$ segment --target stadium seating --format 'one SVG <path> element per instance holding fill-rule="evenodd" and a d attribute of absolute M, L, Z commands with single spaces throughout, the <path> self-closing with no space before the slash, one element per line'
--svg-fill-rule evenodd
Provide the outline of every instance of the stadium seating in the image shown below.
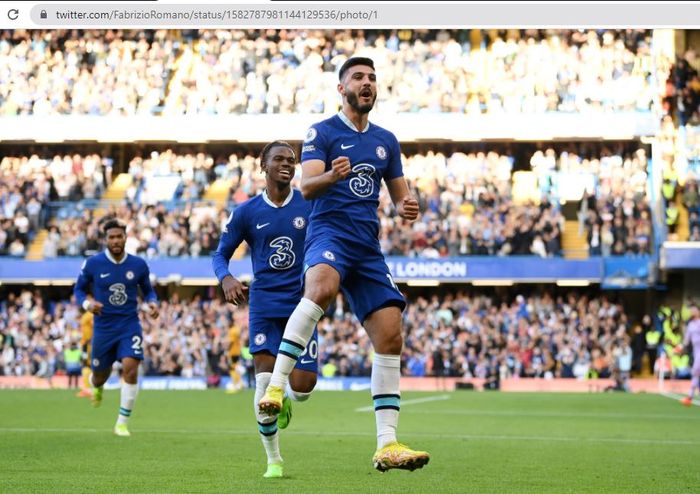
<path fill-rule="evenodd" d="M 651 252 L 651 219 L 646 191 L 646 158 L 642 149 L 631 153 L 610 154 L 604 149 L 596 151 L 605 155 L 585 158 L 573 149 L 558 153 L 553 149 L 533 152 L 528 164 L 532 170 L 512 172 L 514 157 L 494 151 L 473 151 L 446 153 L 440 150 L 403 156 L 406 177 L 424 212 L 418 222 L 407 226 L 396 220 L 386 194 L 381 197 L 381 243 L 384 254 L 429 257 L 469 255 L 523 255 L 583 257 L 601 255 L 645 254 Z M 3 218 L 12 219 L 23 235 L 10 230 L 0 254 L 10 254 L 9 246 L 19 237 L 16 255 L 39 259 L 45 251 L 50 258 L 56 255 L 82 255 L 97 250 L 99 239 L 96 221 L 106 213 L 123 214 L 132 229 L 128 249 L 147 256 L 194 255 L 179 248 L 161 250 L 162 229 L 146 224 L 147 206 L 164 205 L 167 210 L 184 218 L 193 204 L 216 205 L 208 214 L 212 219 L 262 191 L 265 182 L 252 155 L 229 157 L 227 162 L 217 162 L 210 154 L 181 154 L 168 150 L 130 159 L 128 173 L 119 173 L 109 185 L 103 182 L 107 165 L 97 166 L 90 179 L 78 172 L 71 196 L 65 193 L 50 201 L 36 191 L 43 183 L 56 184 L 65 178 L 56 167 L 84 163 L 113 163 L 113 158 L 95 156 L 45 159 L 36 156 L 5 157 L 0 167 L 9 185 L 20 181 L 12 190 L 0 191 L 5 206 Z M 589 189 L 594 199 L 582 202 L 578 217 L 566 221 L 559 208 L 562 201 L 580 198 Z M 176 230 L 167 236 L 178 236 L 196 252 L 210 252 L 197 246 L 205 240 L 196 241 L 188 227 L 186 232 Z M 58 227 L 62 245 L 54 245 L 59 240 L 48 236 L 48 226 Z M 84 189 L 102 190 L 97 196 L 81 194 Z M 622 227 L 613 226 L 615 215 L 625 220 Z M 33 187 L 22 187 L 22 180 L 32 179 Z M 216 240 L 218 227 L 207 232 Z M 47 185 L 50 200 L 55 186 Z M 22 203 L 15 190 L 24 190 Z M 31 219 L 23 228 L 23 216 Z M 197 230 L 191 217 L 187 223 Z"/>
<path fill-rule="evenodd" d="M 643 339 L 645 332 L 653 329 L 648 324 L 636 333 L 622 303 L 614 303 L 604 296 L 590 296 L 586 293 L 548 292 L 525 295 L 515 292 L 500 297 L 452 290 L 441 296 L 410 296 L 405 318 L 406 324 L 403 374 L 409 376 L 485 377 L 490 372 L 498 372 L 501 377 L 564 377 L 609 376 L 613 366 L 615 349 L 630 346 L 637 373 L 642 372 L 642 362 L 646 349 Z M 240 324 L 246 345 L 247 310 L 236 310 L 218 300 L 199 299 L 182 300 L 176 295 L 160 302 L 158 320 L 143 319 L 146 375 L 204 376 L 212 372 L 227 374 L 228 368 L 222 359 L 228 347 L 227 334 L 231 324 Z M 47 358 L 57 359 L 50 365 L 60 370 L 62 350 L 79 336 L 79 309 L 70 301 L 49 301 L 39 292 L 26 290 L 10 297 L 1 305 L 0 326 L 4 349 L 0 354 L 0 375 L 33 375 Z M 371 344 L 362 327 L 347 309 L 342 302 L 333 306 L 319 324 L 319 351 L 320 367 L 331 362 L 339 376 L 369 376 Z"/>
<path fill-rule="evenodd" d="M 341 32 L 287 30 L 273 34 L 265 30 L 120 31 L 106 35 L 99 31 L 35 30 L 6 32 L 0 40 L 0 51 L 7 54 L 0 66 L 1 79 L 0 111 L 4 115 L 88 114 L 93 115 L 142 115 L 302 113 L 332 112 L 338 108 L 335 71 L 350 54 L 373 56 L 385 82 L 379 96 L 379 110 L 385 112 L 519 113 L 649 111 L 654 104 L 654 86 L 649 74 L 653 67 L 649 31 L 599 31 L 557 30 L 498 33 L 463 30 L 445 31 L 371 31 Z"/>

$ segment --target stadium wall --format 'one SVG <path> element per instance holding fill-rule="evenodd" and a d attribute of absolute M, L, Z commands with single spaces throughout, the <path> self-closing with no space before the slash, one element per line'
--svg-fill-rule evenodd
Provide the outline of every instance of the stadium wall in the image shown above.
<path fill-rule="evenodd" d="M 662 269 L 700 269 L 700 243 L 696 242 L 679 242 L 665 241 L 661 250 L 661 256 L 660 261 Z"/>

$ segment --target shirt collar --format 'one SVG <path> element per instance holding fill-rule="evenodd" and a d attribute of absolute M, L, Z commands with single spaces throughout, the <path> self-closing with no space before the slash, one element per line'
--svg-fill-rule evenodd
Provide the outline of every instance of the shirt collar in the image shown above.
<path fill-rule="evenodd" d="M 286 198 L 281 206 L 277 206 L 269 197 L 266 190 L 264 190 L 262 194 L 263 198 L 264 201 L 270 206 L 274 208 L 280 208 L 285 206 L 291 202 L 294 193 L 294 189 L 290 187 L 290 192 Z"/>
<path fill-rule="evenodd" d="M 114 259 L 108 249 L 105 249 L 105 254 L 108 260 L 115 264 L 123 264 L 126 260 L 129 254 L 125 252 L 123 258 L 119 262 Z"/>
<path fill-rule="evenodd" d="M 343 112 L 342 110 L 338 112 L 338 116 L 342 122 L 346 124 L 349 128 L 358 133 L 358 129 L 356 127 L 350 120 Z M 368 131 L 370 124 L 368 120 L 367 124 L 363 130 L 359 131 L 359 132 L 364 133 Z"/>

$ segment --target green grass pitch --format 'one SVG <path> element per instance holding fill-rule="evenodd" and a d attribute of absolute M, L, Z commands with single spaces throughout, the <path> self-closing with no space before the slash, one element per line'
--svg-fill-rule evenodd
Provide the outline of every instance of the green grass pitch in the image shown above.
<path fill-rule="evenodd" d="M 118 409 L 119 391 L 106 391 L 103 406 L 97 410 L 68 390 L 26 391 L 0 390 L 0 492 L 131 493 L 252 493 L 256 492 L 301 493 L 486 493 L 664 493 L 699 492 L 700 483 L 700 407 L 684 408 L 676 401 L 658 395 L 594 394 L 535 394 L 459 392 L 451 393 L 404 393 L 398 438 L 411 446 L 431 452 L 430 465 L 416 472 L 394 471 L 382 474 L 373 470 L 371 460 L 375 445 L 373 412 L 362 409 L 372 404 L 368 392 L 317 392 L 307 403 L 295 404 L 292 424 L 280 436 L 286 479 L 262 479 L 266 461 L 254 422 L 251 391 L 229 396 L 220 391 L 141 391 L 130 424 L 132 438 L 118 438 L 111 433 Z"/>

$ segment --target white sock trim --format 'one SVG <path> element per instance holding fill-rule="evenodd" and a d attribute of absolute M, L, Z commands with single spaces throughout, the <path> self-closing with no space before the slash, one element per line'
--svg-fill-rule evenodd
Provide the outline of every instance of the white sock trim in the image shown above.
<path fill-rule="evenodd" d="M 259 413 L 258 408 L 258 403 L 264 394 L 273 373 L 267 372 L 262 372 L 255 375 L 255 384 L 254 407 L 256 422 L 262 424 L 268 424 L 275 421 L 276 417 L 267 416 Z M 283 462 L 279 450 L 279 434 L 277 431 L 274 435 L 267 436 L 260 434 L 261 441 L 265 450 L 268 464 Z"/>
<path fill-rule="evenodd" d="M 117 424 L 126 424 L 128 421 L 132 413 L 138 392 L 138 384 L 130 384 L 122 381 L 120 396 L 120 406 Z"/>
<path fill-rule="evenodd" d="M 265 390 L 269 383 L 270 377 L 271 379 L 272 373 L 270 372 L 263 372 L 255 374 L 256 390 L 259 389 Z"/>
<path fill-rule="evenodd" d="M 268 422 L 268 417 L 259 413 L 258 408 L 258 404 L 260 400 L 264 394 L 266 389 L 269 384 L 272 374 L 273 373 L 267 372 L 262 372 L 255 375 L 255 382 L 254 409 L 257 422 L 261 422 L 265 423 Z"/>
<path fill-rule="evenodd" d="M 316 325 L 324 313 L 323 309 L 308 298 L 302 298 L 293 312 L 290 318 L 295 324 L 294 332 L 285 330 L 283 338 L 294 342 L 306 347 L 313 333 L 313 329 Z M 300 317 L 306 319 L 306 324 L 299 324 Z M 290 324 L 288 321 L 287 325 L 289 328 Z"/>
<path fill-rule="evenodd" d="M 373 361 L 376 365 L 379 365 L 385 367 L 396 368 L 400 368 L 400 356 L 398 355 L 378 354 L 374 354 Z"/>
<path fill-rule="evenodd" d="M 324 311 L 310 299 L 302 298 L 290 316 L 286 325 L 275 364 L 270 384 L 286 390 L 289 376 L 297 363 L 297 359 L 309 342 L 313 334 L 314 328 L 322 316 Z"/>
<path fill-rule="evenodd" d="M 298 306 L 306 315 L 318 321 L 324 315 L 324 310 L 314 302 L 307 298 L 302 298 L 299 303 Z"/>
<path fill-rule="evenodd" d="M 288 396 L 294 401 L 298 402 L 302 402 L 307 401 L 310 397 L 312 393 L 313 392 L 306 392 L 308 393 L 294 391 L 293 389 L 289 388 Z"/>
<path fill-rule="evenodd" d="M 382 400 L 391 399 L 396 406 L 400 406 L 400 355 L 375 354 L 373 359 L 371 381 L 371 391 L 373 399 L 376 400 L 374 396 L 385 395 Z M 377 435 L 377 448 L 380 449 L 387 445 L 396 441 L 396 430 L 398 425 L 399 411 L 390 408 L 375 409 L 375 415 Z M 375 401 L 375 408 L 377 405 L 377 401 Z"/>

